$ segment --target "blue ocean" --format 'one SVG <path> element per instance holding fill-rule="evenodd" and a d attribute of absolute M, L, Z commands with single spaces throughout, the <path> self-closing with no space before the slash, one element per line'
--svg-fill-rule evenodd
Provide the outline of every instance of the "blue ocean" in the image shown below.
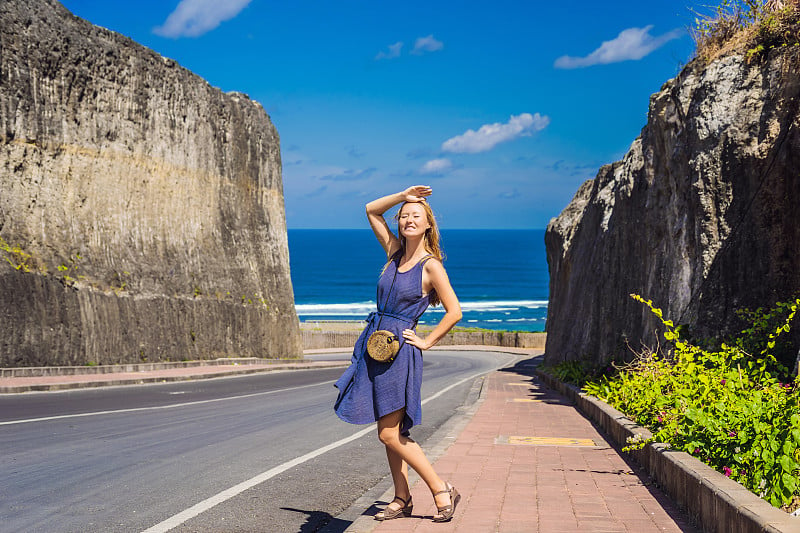
<path fill-rule="evenodd" d="M 544 331 L 548 304 L 549 280 L 544 243 L 544 230 L 442 230 L 441 244 L 445 254 L 444 264 L 462 307 L 463 318 L 458 326 L 521 331 Z M 298 317 L 302 321 L 327 320 L 362 321 L 376 306 L 376 284 L 386 256 L 371 230 L 331 230 L 289 229 L 288 233 L 291 275 Z M 420 324 L 436 324 L 444 313 L 443 307 L 428 308 L 420 320 Z"/>

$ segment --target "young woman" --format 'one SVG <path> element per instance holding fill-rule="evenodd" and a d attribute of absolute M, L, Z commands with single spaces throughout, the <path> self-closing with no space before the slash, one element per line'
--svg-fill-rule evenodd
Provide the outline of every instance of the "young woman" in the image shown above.
<path fill-rule="evenodd" d="M 378 311 L 370 314 L 367 326 L 356 343 L 351 365 L 336 383 L 339 393 L 335 408 L 337 415 L 349 423 L 362 424 L 378 421 L 378 439 L 384 444 L 395 489 L 395 499 L 374 518 L 378 520 L 387 520 L 411 515 L 413 505 L 408 480 L 408 465 L 416 471 L 432 492 L 438 512 L 432 519 L 437 523 L 451 520 L 460 497 L 456 489 L 437 475 L 418 444 L 408 436 L 410 428 L 421 421 L 422 350 L 430 349 L 462 318 L 461 307 L 442 264 L 438 229 L 432 211 L 425 198 L 432 194 L 428 186 L 413 186 L 401 192 L 380 198 L 367 204 L 366 211 L 370 225 L 387 255 L 388 261 L 378 281 L 377 300 Z M 389 330 L 399 338 L 400 348 L 392 363 L 379 363 L 366 354 L 368 336 L 378 329 Z M 444 305 L 446 313 L 437 326 L 424 338 L 417 336 L 414 327 L 428 305 Z M 397 218 L 397 237 L 392 233 L 383 215 L 387 210 L 402 202 Z"/>

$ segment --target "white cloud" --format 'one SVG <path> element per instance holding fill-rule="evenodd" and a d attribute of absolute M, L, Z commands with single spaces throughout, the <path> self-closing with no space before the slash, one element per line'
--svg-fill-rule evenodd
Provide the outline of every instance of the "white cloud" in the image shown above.
<path fill-rule="evenodd" d="M 550 121 L 549 117 L 536 114 L 523 113 L 517 116 L 511 116 L 508 122 L 504 124 L 498 123 L 483 125 L 478 131 L 470 130 L 461 135 L 449 139 L 442 144 L 441 151 L 457 153 L 477 153 L 490 150 L 498 144 L 515 139 L 522 136 L 527 136 L 546 127 Z"/>
<path fill-rule="evenodd" d="M 400 56 L 402 47 L 403 47 L 403 42 L 400 41 L 388 46 L 388 52 L 381 51 L 377 54 L 375 58 L 376 60 L 385 59 L 390 59 L 395 58 Z"/>
<path fill-rule="evenodd" d="M 435 39 L 432 34 L 428 36 L 416 39 L 414 46 L 410 53 L 414 55 L 421 55 L 425 53 L 438 51 L 444 48 L 443 43 Z M 400 57 L 402 52 L 402 48 L 404 44 L 401 40 L 388 46 L 388 50 L 379 52 L 375 57 L 375 60 L 390 59 Z"/>
<path fill-rule="evenodd" d="M 425 164 L 419 171 L 422 174 L 440 174 L 452 168 L 452 162 L 444 157 L 440 159 L 434 159 L 427 162 Z"/>
<path fill-rule="evenodd" d="M 654 37 L 649 34 L 654 25 L 649 25 L 643 28 L 631 28 L 623 30 L 615 39 L 603 42 L 600 47 L 585 57 L 574 57 L 566 55 L 557 58 L 554 64 L 555 68 L 568 69 L 579 68 L 599 64 L 606 64 L 630 60 L 639 60 L 657 49 L 669 41 L 680 37 L 684 32 L 678 28 L 658 37 Z"/>
<path fill-rule="evenodd" d="M 431 35 L 425 37 L 421 37 L 416 40 L 411 54 L 418 55 L 428 52 L 435 52 L 443 49 L 444 45 L 441 41 L 436 40 L 431 33 Z"/>
<path fill-rule="evenodd" d="M 378 169 L 374 167 L 363 169 L 338 169 L 320 177 L 319 180 L 338 181 L 355 181 L 367 179 Z"/>
<path fill-rule="evenodd" d="M 237 15 L 249 4 L 251 0 L 181 0 L 177 7 L 167 18 L 163 25 L 155 28 L 153 32 L 158 35 L 165 37 L 176 38 L 185 36 L 190 37 L 197 37 L 215 28 L 222 22 L 233 18 Z"/>

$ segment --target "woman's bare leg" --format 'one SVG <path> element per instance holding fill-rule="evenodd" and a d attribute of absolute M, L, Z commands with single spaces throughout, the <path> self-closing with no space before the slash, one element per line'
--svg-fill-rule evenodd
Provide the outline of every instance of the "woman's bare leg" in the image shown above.
<path fill-rule="evenodd" d="M 388 461 L 395 489 L 395 496 L 398 496 L 408 501 L 410 497 L 410 488 L 408 480 L 408 465 L 397 452 L 394 451 L 387 446 L 386 451 Z M 392 501 L 387 507 L 393 511 L 401 508 L 402 504 L 398 501 Z"/>
<path fill-rule="evenodd" d="M 400 426 L 406 410 L 402 409 L 381 417 L 378 421 L 378 432 L 379 438 L 386 448 L 390 467 L 395 485 L 396 495 L 406 497 L 408 493 L 407 467 L 409 466 L 415 470 L 433 493 L 448 489 L 446 483 L 438 476 L 419 445 L 415 441 L 400 434 Z M 450 503 L 449 495 L 445 493 L 435 497 L 436 506 L 444 506 Z M 398 492 L 405 487 L 407 492 L 403 493 Z"/>

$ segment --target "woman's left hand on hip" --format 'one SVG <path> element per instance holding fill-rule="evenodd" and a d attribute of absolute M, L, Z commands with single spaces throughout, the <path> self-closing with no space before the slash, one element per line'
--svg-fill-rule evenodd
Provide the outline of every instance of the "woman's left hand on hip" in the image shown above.
<path fill-rule="evenodd" d="M 406 343 L 410 344 L 424 350 L 429 349 L 424 339 L 420 338 L 412 329 L 405 329 L 402 333 L 404 339 Z"/>

